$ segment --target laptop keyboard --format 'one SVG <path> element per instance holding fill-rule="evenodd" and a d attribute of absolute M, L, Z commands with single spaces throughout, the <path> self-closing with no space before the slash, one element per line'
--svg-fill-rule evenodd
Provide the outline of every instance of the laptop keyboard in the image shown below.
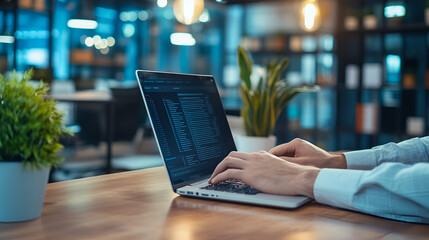
<path fill-rule="evenodd" d="M 261 192 L 252 187 L 245 184 L 242 181 L 233 179 L 229 179 L 214 185 L 212 184 L 209 185 L 204 187 L 201 187 L 201 189 L 212 190 L 219 191 L 236 193 L 243 194 L 254 195 Z"/>

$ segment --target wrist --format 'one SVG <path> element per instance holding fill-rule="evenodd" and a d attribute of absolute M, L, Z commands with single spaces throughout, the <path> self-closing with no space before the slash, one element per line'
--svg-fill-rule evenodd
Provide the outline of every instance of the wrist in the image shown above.
<path fill-rule="evenodd" d="M 334 154 L 333 156 L 332 154 L 330 161 L 328 161 L 332 164 L 330 164 L 330 168 L 343 169 L 347 169 L 347 161 L 344 154 Z"/>
<path fill-rule="evenodd" d="M 320 169 L 315 167 L 307 167 L 300 175 L 300 183 L 296 186 L 301 186 L 301 188 L 299 192 L 300 195 L 304 195 L 310 197 L 310 198 L 314 198 L 314 185 L 318 175 L 319 175 L 320 171 Z"/>

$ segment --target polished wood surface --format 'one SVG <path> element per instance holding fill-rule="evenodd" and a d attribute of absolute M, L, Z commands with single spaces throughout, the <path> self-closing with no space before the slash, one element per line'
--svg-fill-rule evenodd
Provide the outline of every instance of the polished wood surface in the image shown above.
<path fill-rule="evenodd" d="M 429 225 L 413 224 L 384 219 L 313 203 L 308 204 L 296 210 L 286 210 L 180 197 L 172 192 L 163 167 L 143 170 L 113 174 L 77 180 L 48 184 L 42 216 L 35 220 L 18 223 L 0 223 L 0 239 L 167 239 L 196 240 L 207 239 L 348 239 L 429 239 Z"/>

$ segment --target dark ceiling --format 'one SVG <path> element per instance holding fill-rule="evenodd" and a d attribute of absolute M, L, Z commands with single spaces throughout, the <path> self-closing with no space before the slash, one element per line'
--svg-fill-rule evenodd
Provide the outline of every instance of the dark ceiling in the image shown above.
<path fill-rule="evenodd" d="M 272 2 L 287 1 L 285 0 L 223 0 L 219 3 L 232 4 L 243 4 L 252 3 L 261 2 L 259 3 L 268 2 Z M 214 1 L 216 0 L 211 0 Z"/>
<path fill-rule="evenodd" d="M 96 3 L 101 4 L 110 4 L 114 5 L 129 4 L 148 6 L 156 5 L 156 0 L 92 0 Z M 205 0 L 213 3 L 224 4 L 243 4 L 261 2 L 285 1 L 291 1 L 289 0 Z"/>

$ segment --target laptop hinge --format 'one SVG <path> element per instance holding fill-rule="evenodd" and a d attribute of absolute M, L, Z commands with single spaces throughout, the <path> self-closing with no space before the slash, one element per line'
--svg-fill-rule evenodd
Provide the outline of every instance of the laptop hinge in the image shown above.
<path fill-rule="evenodd" d="M 179 184 L 174 185 L 173 188 L 173 189 L 175 193 L 177 189 L 191 184 L 197 182 L 202 181 L 202 180 L 210 178 L 211 174 L 210 174 L 208 175 L 207 175 L 200 177 L 184 182 L 183 182 Z"/>

